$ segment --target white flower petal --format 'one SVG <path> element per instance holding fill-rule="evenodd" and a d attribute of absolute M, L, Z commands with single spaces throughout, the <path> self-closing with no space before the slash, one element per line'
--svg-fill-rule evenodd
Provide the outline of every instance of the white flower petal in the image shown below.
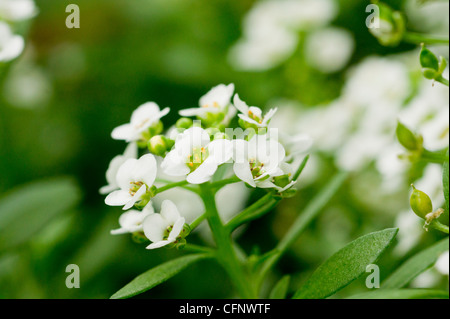
<path fill-rule="evenodd" d="M 156 178 L 157 172 L 157 163 L 154 155 L 150 154 L 144 155 L 136 162 L 132 172 L 132 178 L 136 181 L 144 182 L 148 187 L 152 186 Z"/>
<path fill-rule="evenodd" d="M 161 240 L 163 241 L 156 242 L 151 244 L 146 247 L 146 249 L 155 249 L 160 248 L 172 243 L 174 241 L 165 240 Z"/>
<path fill-rule="evenodd" d="M 248 115 L 249 107 L 245 102 L 240 99 L 238 94 L 235 94 L 233 102 L 235 107 L 242 113 L 246 115 Z"/>
<path fill-rule="evenodd" d="M 136 139 L 136 133 L 131 124 L 124 124 L 117 127 L 112 131 L 111 136 L 113 139 L 120 140 L 131 141 Z"/>
<path fill-rule="evenodd" d="M 134 206 L 134 204 L 141 200 L 142 195 L 143 195 L 146 193 L 147 189 L 146 185 L 142 185 L 139 189 L 130 199 L 125 205 L 122 210 L 126 210 Z"/>
<path fill-rule="evenodd" d="M 179 211 L 178 210 L 176 206 L 172 201 L 168 200 L 164 200 L 161 205 L 161 210 L 160 214 L 170 225 L 174 225 L 176 222 L 180 217 Z"/>
<path fill-rule="evenodd" d="M 132 197 L 127 191 L 119 190 L 115 191 L 108 195 L 105 199 L 105 203 L 110 206 L 121 206 L 126 204 Z"/>
<path fill-rule="evenodd" d="M 211 142 L 207 147 L 209 154 L 208 158 L 212 158 L 213 159 L 215 163 L 219 164 L 219 165 L 226 162 L 232 158 L 233 154 L 233 145 L 231 141 L 224 139 L 219 139 Z"/>
<path fill-rule="evenodd" d="M 176 239 L 180 234 L 183 228 L 185 223 L 185 219 L 183 218 L 179 218 L 175 223 L 171 232 L 170 232 L 168 240 L 171 241 L 175 241 Z"/>
<path fill-rule="evenodd" d="M 188 175 L 186 180 L 190 183 L 193 184 L 201 184 L 206 182 L 210 180 L 216 171 L 218 167 L 218 165 L 213 159 L 208 157 L 197 169 Z"/>
<path fill-rule="evenodd" d="M 163 240 L 165 232 L 170 225 L 169 224 L 160 214 L 151 214 L 144 219 L 143 224 L 143 228 L 145 236 L 151 241 L 155 243 Z"/>
<path fill-rule="evenodd" d="M 235 163 L 233 166 L 234 173 L 235 173 L 237 177 L 246 183 L 252 186 L 252 187 L 256 187 L 256 185 L 253 179 L 253 176 L 251 172 L 249 163 L 248 162 L 246 163 Z"/>

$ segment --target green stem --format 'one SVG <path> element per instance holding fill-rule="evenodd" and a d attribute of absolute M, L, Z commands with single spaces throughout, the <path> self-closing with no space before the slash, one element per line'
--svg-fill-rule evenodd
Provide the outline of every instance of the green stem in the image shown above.
<path fill-rule="evenodd" d="M 214 189 L 219 189 L 229 184 L 240 182 L 242 181 L 237 177 L 235 176 L 233 177 L 219 181 L 210 184 L 210 186 Z"/>
<path fill-rule="evenodd" d="M 255 219 L 261 216 L 272 209 L 279 201 L 279 199 L 274 199 L 271 193 L 268 193 L 253 204 L 245 209 L 231 220 L 226 226 L 227 231 L 231 232 L 241 225 L 245 223 Z"/>
<path fill-rule="evenodd" d="M 193 230 L 201 224 L 206 218 L 206 213 L 203 214 L 193 221 L 189 226 L 191 228 L 191 232 Z"/>
<path fill-rule="evenodd" d="M 418 45 L 423 43 L 426 44 L 449 44 L 449 37 L 437 36 L 423 35 L 423 34 L 411 32 L 407 32 L 404 36 L 403 40 L 408 43 L 414 44 L 418 44 Z"/>
<path fill-rule="evenodd" d="M 436 77 L 436 81 L 444 85 L 449 86 L 449 80 L 445 79 L 445 78 L 441 76 L 437 78 Z"/>
<path fill-rule="evenodd" d="M 294 175 L 294 176 L 292 180 L 295 181 L 297 180 L 303 171 L 310 157 L 310 155 L 307 155 L 303 160 L 299 167 Z"/>
<path fill-rule="evenodd" d="M 189 183 L 186 181 L 179 181 L 181 182 L 177 182 L 166 185 L 156 189 L 155 195 L 163 192 L 170 189 L 177 187 L 181 187 L 186 185 Z"/>
<path fill-rule="evenodd" d="M 442 150 L 438 151 L 429 151 L 425 149 L 424 149 L 421 155 L 421 159 L 425 161 L 433 163 L 442 164 L 446 162 L 450 159 L 449 158 L 447 154 L 447 149 Z"/>
<path fill-rule="evenodd" d="M 216 255 L 218 260 L 230 277 L 239 293 L 242 298 L 248 299 L 252 299 L 257 297 L 255 292 L 253 291 L 242 266 L 239 261 L 231 241 L 230 235 L 224 227 L 217 211 L 214 194 L 210 183 L 205 183 L 200 185 L 201 191 L 201 196 L 204 202 L 206 210 L 206 215 L 215 241 L 217 246 L 217 253 Z"/>
<path fill-rule="evenodd" d="M 449 226 L 447 226 L 443 224 L 436 220 L 434 220 L 427 226 L 433 228 L 439 231 L 443 232 L 447 234 L 449 234 Z"/>
<path fill-rule="evenodd" d="M 270 269 L 276 264 L 283 254 L 299 237 L 314 218 L 316 218 L 326 205 L 340 188 L 348 176 L 348 172 L 339 172 L 319 194 L 314 197 L 304 210 L 303 212 L 296 220 L 284 237 L 273 250 L 278 252 L 270 258 L 263 264 L 258 283 L 258 288 L 262 283 L 263 279 Z"/>

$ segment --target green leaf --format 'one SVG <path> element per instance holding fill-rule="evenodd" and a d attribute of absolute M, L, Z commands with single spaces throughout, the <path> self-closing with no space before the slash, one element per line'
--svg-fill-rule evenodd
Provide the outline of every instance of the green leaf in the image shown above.
<path fill-rule="evenodd" d="M 358 294 L 350 297 L 347 299 L 449 299 L 449 293 L 445 291 L 438 290 L 422 289 L 379 289 L 374 291 Z"/>
<path fill-rule="evenodd" d="M 286 297 L 290 281 L 290 277 L 291 276 L 287 275 L 281 278 L 277 283 L 272 290 L 270 294 L 269 299 L 285 299 Z"/>
<path fill-rule="evenodd" d="M 381 288 L 384 289 L 392 289 L 401 288 L 407 285 L 411 280 L 415 278 L 434 264 L 440 255 L 449 249 L 449 239 L 448 237 L 413 256 L 404 263 L 392 274 L 382 283 Z"/>
<path fill-rule="evenodd" d="M 81 198 L 79 189 L 76 183 L 73 179 L 66 177 L 57 178 L 32 182 L 24 186 L 20 186 L 3 196 L 0 200 L 0 251 L 12 248 L 25 243 L 36 233 L 44 227 L 54 218 L 60 214 L 67 211 L 76 205 Z"/>
<path fill-rule="evenodd" d="M 443 182 L 445 201 L 445 207 L 447 214 L 449 211 L 449 163 L 448 159 L 445 163 L 444 161 L 443 170 Z M 448 150 L 447 153 L 447 159 L 449 155 L 449 154 Z"/>
<path fill-rule="evenodd" d="M 308 280 L 293 297 L 295 299 L 320 299 L 329 297 L 349 284 L 365 273 L 367 266 L 376 262 L 379 257 L 392 242 L 398 231 L 397 227 L 396 229 L 388 229 L 381 231 L 368 234 L 357 239 L 347 245 L 336 253 L 319 267 Z"/>
<path fill-rule="evenodd" d="M 171 278 L 183 270 L 190 265 L 203 259 L 210 258 L 211 256 L 207 254 L 196 254 L 194 255 L 189 255 L 178 258 L 159 265 L 140 275 L 113 295 L 110 299 L 123 299 L 132 297 L 149 290 Z"/>

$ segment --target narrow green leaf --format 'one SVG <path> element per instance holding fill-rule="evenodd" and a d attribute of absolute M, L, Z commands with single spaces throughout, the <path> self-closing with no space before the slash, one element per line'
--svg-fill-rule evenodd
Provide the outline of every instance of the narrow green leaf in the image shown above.
<path fill-rule="evenodd" d="M 447 214 L 449 211 L 449 161 L 445 161 L 443 167 L 443 182 L 445 201 L 445 207 Z M 447 159 L 449 155 L 449 154 L 448 150 L 447 153 Z"/>
<path fill-rule="evenodd" d="M 12 248 L 24 243 L 32 236 L 48 224 L 51 219 L 75 206 L 81 198 L 79 189 L 76 183 L 73 179 L 66 177 L 57 178 L 33 182 L 15 189 L 0 198 L 0 251 Z"/>
<path fill-rule="evenodd" d="M 365 272 L 368 265 L 375 263 L 380 256 L 392 242 L 399 229 L 387 229 L 382 231 L 371 233 L 355 240 L 347 245 L 322 264 L 313 274 L 294 296 L 294 299 L 320 299 L 329 297 L 355 280 Z"/>
<path fill-rule="evenodd" d="M 411 281 L 434 264 L 440 255 L 449 249 L 449 239 L 448 237 L 413 256 L 404 263 L 382 283 L 381 288 L 384 289 L 392 289 L 401 288 L 407 285 Z"/>
<path fill-rule="evenodd" d="M 290 281 L 290 277 L 291 276 L 287 275 L 281 278 L 274 287 L 271 292 L 269 298 L 272 299 L 285 299 L 288 291 Z"/>
<path fill-rule="evenodd" d="M 365 293 L 358 294 L 350 297 L 347 299 L 449 299 L 449 293 L 445 291 L 438 290 L 424 289 L 377 289 L 379 290 L 372 291 Z"/>
<path fill-rule="evenodd" d="M 159 265 L 140 275 L 113 295 L 110 299 L 122 299 L 129 298 L 149 290 L 173 277 L 190 265 L 202 259 L 210 258 L 211 256 L 207 254 L 197 254 L 193 255 L 189 255 L 178 258 Z"/>

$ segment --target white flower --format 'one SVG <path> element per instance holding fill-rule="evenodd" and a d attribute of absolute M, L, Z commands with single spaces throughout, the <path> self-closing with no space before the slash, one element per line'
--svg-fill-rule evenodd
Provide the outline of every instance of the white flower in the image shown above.
<path fill-rule="evenodd" d="M 13 34 L 8 24 L 0 21 L 0 62 L 7 62 L 12 60 L 19 56 L 22 52 L 24 48 L 24 40 L 21 36 Z"/>
<path fill-rule="evenodd" d="M 144 235 L 153 243 L 146 247 L 148 249 L 153 249 L 162 247 L 168 245 L 177 241 L 183 230 L 183 227 L 185 223 L 185 218 L 181 217 L 175 204 L 169 200 L 166 200 L 162 202 L 160 214 L 151 214 L 144 219 L 143 225 Z"/>
<path fill-rule="evenodd" d="M 136 109 L 132 114 L 130 123 L 125 124 L 120 126 L 116 128 L 112 131 L 112 138 L 119 140 L 124 140 L 128 142 L 140 140 L 148 129 L 155 126 L 159 123 L 160 119 L 169 113 L 170 109 L 167 107 L 161 110 L 157 104 L 153 102 L 147 102 Z"/>
<path fill-rule="evenodd" d="M 269 123 L 271 118 L 273 117 L 277 110 L 277 108 L 269 110 L 266 115 L 263 116 L 261 109 L 255 106 L 249 106 L 239 98 L 237 93 L 234 98 L 234 106 L 243 114 L 238 114 L 239 118 L 240 118 L 246 122 L 256 125 L 258 127 L 266 127 Z"/>
<path fill-rule="evenodd" d="M 266 135 L 255 135 L 250 141 L 240 140 L 234 140 L 235 154 L 235 162 L 233 168 L 237 177 L 248 184 L 254 187 L 269 188 L 274 187 L 271 181 L 267 180 L 271 177 L 274 177 L 284 175 L 283 170 L 279 167 L 285 156 L 285 150 L 283 146 L 274 139 L 268 139 Z"/>
<path fill-rule="evenodd" d="M 116 177 L 116 182 L 120 189 L 111 193 L 106 197 L 105 202 L 107 205 L 114 206 L 120 206 L 124 205 L 124 210 L 131 208 L 136 203 L 140 201 L 154 183 L 157 172 L 157 165 L 155 157 L 151 154 L 147 154 L 138 159 L 128 159 L 119 167 Z"/>
<path fill-rule="evenodd" d="M 436 268 L 441 274 L 449 276 L 449 251 L 448 251 L 444 253 L 438 258 L 438 259 L 435 266 L 436 266 Z"/>
<path fill-rule="evenodd" d="M 29 19 L 33 17 L 37 14 L 37 9 L 33 0 L 0 0 L 0 19 L 4 19 L 8 21 L 18 21 L 25 20 Z"/>
<path fill-rule="evenodd" d="M 209 134 L 204 129 L 197 127 L 192 127 L 180 134 L 176 139 L 174 149 L 167 154 L 161 165 L 164 173 L 170 176 L 187 176 L 187 182 L 194 184 L 200 184 L 209 181 L 220 165 L 232 158 L 232 142 L 224 139 L 218 139 L 211 142 Z"/>
<path fill-rule="evenodd" d="M 306 46 L 306 57 L 310 65 L 322 72 L 327 73 L 337 72 L 346 66 L 350 59 L 354 50 L 355 44 L 352 34 L 348 31 L 344 29 L 333 27 L 313 32 L 307 39 Z"/>
<path fill-rule="evenodd" d="M 141 211 L 135 210 L 131 210 L 124 213 L 119 217 L 119 223 L 120 227 L 119 229 L 111 230 L 111 235 L 116 235 L 130 233 L 141 232 L 143 231 L 143 227 L 142 223 L 147 216 L 154 214 L 154 210 L 152 204 L 150 203 Z"/>
<path fill-rule="evenodd" d="M 228 116 L 231 117 L 235 115 L 228 113 L 234 109 L 229 108 L 231 98 L 234 92 L 234 84 L 225 85 L 221 84 L 211 89 L 207 94 L 200 98 L 199 104 L 200 108 L 192 108 L 181 110 L 179 114 L 186 117 L 195 116 L 207 120 L 207 116 L 218 116 L 220 113 L 224 117 Z"/>
<path fill-rule="evenodd" d="M 100 194 L 107 194 L 119 188 L 119 185 L 117 184 L 116 177 L 118 171 L 121 165 L 128 159 L 133 158 L 137 158 L 138 154 L 138 151 L 136 143 L 130 143 L 125 150 L 123 155 L 117 155 L 112 159 L 106 172 L 106 179 L 109 185 L 103 186 L 100 190 Z"/>

